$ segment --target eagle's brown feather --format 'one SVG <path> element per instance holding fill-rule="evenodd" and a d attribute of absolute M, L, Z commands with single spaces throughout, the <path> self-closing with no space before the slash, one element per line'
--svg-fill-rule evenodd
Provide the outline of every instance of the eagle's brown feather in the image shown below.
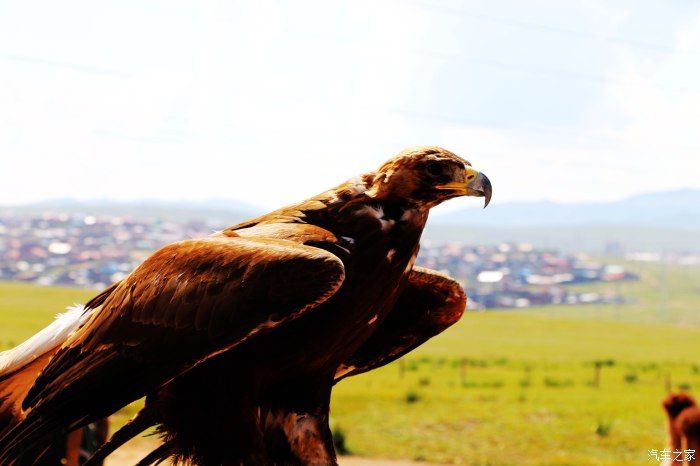
<path fill-rule="evenodd" d="M 35 416 L 61 419 L 61 432 L 66 432 L 118 409 L 125 404 L 145 395 L 199 363 L 240 343 L 251 336 L 268 330 L 302 314 L 325 300 L 337 290 L 344 278 L 343 263 L 327 251 L 282 240 L 232 237 L 211 237 L 172 244 L 156 252 L 115 288 L 104 301 L 100 310 L 63 345 L 37 379 L 23 403 L 27 416 L 16 435 L 15 442 L 25 442 L 32 438 L 41 438 L 60 427 L 52 422 L 32 422 Z M 3 454 L 13 453 L 11 445 Z"/>
<path fill-rule="evenodd" d="M 372 336 L 345 361 L 338 368 L 335 375 L 336 383 L 344 378 L 366 372 L 390 363 L 411 351 L 458 321 L 465 310 L 467 298 L 462 287 L 453 279 L 437 271 L 415 266 L 408 278 L 408 282 L 387 317 Z"/>

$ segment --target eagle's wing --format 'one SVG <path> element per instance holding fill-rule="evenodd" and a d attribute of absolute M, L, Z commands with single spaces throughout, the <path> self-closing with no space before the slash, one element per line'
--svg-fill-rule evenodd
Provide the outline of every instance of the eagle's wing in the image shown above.
<path fill-rule="evenodd" d="M 4 464 L 34 441 L 67 431 L 112 413 L 126 404 L 147 394 L 198 364 L 231 348 L 265 330 L 279 326 L 324 302 L 339 288 L 344 279 L 344 266 L 338 258 L 325 250 L 280 239 L 247 238 L 233 236 L 189 240 L 169 245 L 156 252 L 111 291 L 98 311 L 66 341 L 37 379 L 22 405 L 28 412 L 25 419 L 0 439 L 0 464 Z"/>
<path fill-rule="evenodd" d="M 432 337 L 440 333 L 460 319 L 466 307 L 466 296 L 461 286 L 453 279 L 436 271 L 420 267 L 414 267 L 409 276 L 407 285 L 399 296 L 391 311 L 372 336 L 347 360 L 336 370 L 335 383 L 346 377 L 359 374 L 380 367 L 397 359 L 416 348 Z"/>

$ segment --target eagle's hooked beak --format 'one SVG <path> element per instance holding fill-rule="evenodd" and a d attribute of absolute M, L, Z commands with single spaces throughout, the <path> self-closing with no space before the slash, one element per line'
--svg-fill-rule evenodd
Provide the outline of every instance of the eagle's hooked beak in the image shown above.
<path fill-rule="evenodd" d="M 490 202 L 492 194 L 492 186 L 487 176 L 482 173 L 477 171 L 470 167 L 467 167 L 465 171 L 466 191 L 466 196 L 485 197 L 484 208 L 487 207 Z"/>
<path fill-rule="evenodd" d="M 453 191 L 457 191 L 461 195 L 479 197 L 485 197 L 484 209 L 490 203 L 492 192 L 492 187 L 489 179 L 483 173 L 479 172 L 468 165 L 465 169 L 464 182 L 455 181 L 436 187 L 440 189 Z"/>

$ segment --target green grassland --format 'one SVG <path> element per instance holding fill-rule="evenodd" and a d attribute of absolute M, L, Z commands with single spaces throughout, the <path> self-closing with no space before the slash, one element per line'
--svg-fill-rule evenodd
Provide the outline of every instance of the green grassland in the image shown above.
<path fill-rule="evenodd" d="M 669 379 L 674 389 L 700 390 L 700 268 L 669 267 L 664 273 L 658 265 L 631 264 L 643 280 L 612 286 L 612 290 L 635 298 L 637 302 L 618 306 L 563 306 L 535 308 L 523 311 L 468 312 L 460 323 L 400 361 L 373 372 L 345 380 L 336 387 L 332 403 L 332 426 L 344 434 L 346 446 L 352 454 L 374 457 L 401 458 L 433 462 L 476 465 L 584 465 L 647 464 L 647 449 L 662 449 L 666 444 L 664 417 L 659 405 Z M 15 284 L 0 284 L 0 345 L 9 346 L 34 333 L 64 306 L 85 300 L 92 293 L 74 289 L 40 288 Z M 660 311 L 660 282 L 666 272 L 668 299 L 667 311 Z M 598 385 L 593 384 L 595 361 L 603 362 Z M 580 288 L 605 291 L 612 285 L 598 284 Z M 116 422 L 121 423 L 128 413 L 123 413 Z"/>
<path fill-rule="evenodd" d="M 37 287 L 27 284 L 7 282 L 0 282 L 0 350 L 10 348 L 21 342 L 32 335 L 38 330 L 49 324 L 55 315 L 65 311 L 67 307 L 77 303 L 83 303 L 97 293 L 92 291 L 73 288 L 47 287 Z"/>

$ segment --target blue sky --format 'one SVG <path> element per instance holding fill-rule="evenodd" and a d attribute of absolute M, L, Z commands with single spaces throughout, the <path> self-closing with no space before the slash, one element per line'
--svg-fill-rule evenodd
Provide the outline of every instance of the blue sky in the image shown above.
<path fill-rule="evenodd" d="M 441 145 L 466 157 L 493 179 L 497 202 L 546 199 L 564 202 L 613 200 L 645 192 L 700 186 L 700 5 L 690 1 L 414 1 L 379 1 L 341 2 L 212 2 L 202 1 L 0 2 L 0 151 L 5 169 L 0 172 L 0 205 L 51 198 L 178 199 L 233 198 L 271 208 L 303 198 L 376 166 L 404 147 L 418 144 Z"/>

